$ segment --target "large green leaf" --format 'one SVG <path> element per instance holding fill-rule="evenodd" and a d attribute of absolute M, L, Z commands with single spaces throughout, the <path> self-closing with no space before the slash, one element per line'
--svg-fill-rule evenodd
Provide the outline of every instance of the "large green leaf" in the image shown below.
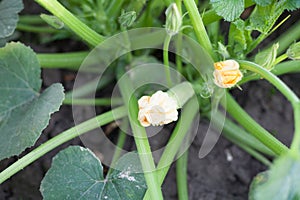
<path fill-rule="evenodd" d="M 269 5 L 274 1 L 272 0 L 254 0 L 255 3 L 261 6 L 265 6 Z"/>
<path fill-rule="evenodd" d="M 41 85 L 40 72 L 40 67 L 35 53 L 29 48 L 20 43 L 9 43 L 4 48 L 0 48 L 0 121 L 0 160 L 21 153 L 24 149 L 33 145 L 40 135 L 42 131 L 48 124 L 50 114 L 58 110 L 64 98 L 63 87 L 59 84 L 55 84 L 48 88 L 41 95 L 39 92 Z"/>
<path fill-rule="evenodd" d="M 286 0 L 286 5 L 285 5 L 287 10 L 294 10 L 300 8 L 300 1 L 298 0 Z"/>
<path fill-rule="evenodd" d="M 233 21 L 239 17 L 242 13 L 244 10 L 244 0 L 210 0 L 211 5 L 212 3 L 213 8 L 219 16 L 221 16 L 227 21 Z"/>
<path fill-rule="evenodd" d="M 274 164 L 269 171 L 262 174 L 258 174 L 256 178 L 255 177 L 250 187 L 249 200 L 265 200 L 269 199 L 276 200 L 300 200 L 300 157 L 298 157 L 287 155 L 276 160 Z"/>
<path fill-rule="evenodd" d="M 252 13 L 250 17 L 250 24 L 248 28 L 253 30 L 257 30 L 258 31 L 265 34 L 269 33 L 275 23 L 279 17 L 285 9 L 285 4 L 282 0 L 281 2 L 275 2 L 267 6 L 261 6 L 257 5 Z"/>
<path fill-rule="evenodd" d="M 244 53 L 248 46 L 252 41 L 251 34 L 250 36 L 251 32 L 246 29 L 244 20 L 238 19 L 230 24 L 230 29 L 228 39 L 228 44 L 231 55 L 236 58 L 243 59 L 244 57 Z"/>
<path fill-rule="evenodd" d="M 298 0 L 280 0 L 279 2 L 280 4 L 283 3 L 282 5 L 285 9 L 290 10 L 294 10 L 300 8 L 300 1 Z M 273 0 L 253 0 L 255 3 L 261 6 L 267 6 L 274 2 L 277 2 Z"/>
<path fill-rule="evenodd" d="M 266 68 L 268 70 L 272 70 L 274 65 L 276 61 L 277 53 L 277 49 L 279 48 L 279 44 L 277 43 L 275 43 L 269 48 L 256 54 L 255 58 L 255 62 L 264 68 Z"/>
<path fill-rule="evenodd" d="M 116 169 L 104 179 L 103 176 L 103 168 L 101 163 L 91 151 L 82 147 L 76 146 L 72 146 L 60 152 L 53 160 L 52 165 L 42 182 L 40 190 L 45 200 L 67 199 L 108 200 L 138 200 L 143 198 L 147 187 L 145 181 L 144 176 L 141 172 L 142 168 L 137 154 L 133 153 L 129 153 L 122 157 L 117 163 L 115 167 Z"/>
<path fill-rule="evenodd" d="M 18 19 L 18 14 L 23 8 L 23 4 L 22 0 L 0 0 L 0 38 L 4 38 L 10 36 L 14 31 L 16 27 Z"/>

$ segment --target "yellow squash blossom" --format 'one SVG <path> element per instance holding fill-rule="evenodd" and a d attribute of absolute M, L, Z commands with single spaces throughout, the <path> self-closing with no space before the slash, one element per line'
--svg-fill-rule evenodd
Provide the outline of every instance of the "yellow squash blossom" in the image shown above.
<path fill-rule="evenodd" d="M 215 69 L 213 73 L 214 79 L 215 84 L 220 87 L 223 88 L 230 88 L 234 86 L 242 79 L 243 75 L 239 69 L 239 64 L 234 60 L 227 60 L 223 61 L 214 63 L 214 67 Z"/>
<path fill-rule="evenodd" d="M 138 101 L 139 108 L 138 119 L 140 122 L 142 126 L 147 127 L 151 125 L 155 126 L 167 124 L 178 119 L 178 112 L 177 110 L 178 106 L 176 100 L 168 95 L 169 94 L 161 91 L 158 91 L 151 96 L 145 96 L 141 97 Z"/>

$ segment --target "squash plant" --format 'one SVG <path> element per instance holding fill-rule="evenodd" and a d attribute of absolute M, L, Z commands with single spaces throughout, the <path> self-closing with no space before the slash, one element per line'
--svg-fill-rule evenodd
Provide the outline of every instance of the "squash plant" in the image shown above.
<path fill-rule="evenodd" d="M 57 112 L 62 104 L 92 105 L 112 108 L 61 133 L 32 150 L 0 173 L 0 184 L 45 154 L 67 141 L 112 122 L 123 119 L 116 149 L 111 163 L 102 163 L 93 151 L 83 147 L 71 146 L 61 151 L 54 157 L 51 167 L 43 179 L 40 189 L 44 199 L 163 199 L 161 186 L 172 162 L 176 159 L 178 199 L 188 199 L 187 180 L 187 151 L 196 131 L 192 127 L 198 114 L 210 120 L 212 126 L 220 133 L 263 163 L 271 168 L 257 175 L 251 183 L 249 199 L 300 199 L 300 99 L 277 75 L 300 72 L 300 43 L 295 42 L 300 39 L 300 27 L 298 22 L 268 46 L 259 45 L 280 26 L 289 22 L 288 17 L 280 21 L 283 11 L 292 12 L 300 7 L 299 0 L 213 0 L 202 2 L 192 0 L 136 1 L 118 0 L 106 1 L 86 0 L 82 1 L 68 0 L 34 0 L 52 14 L 30 15 L 17 15 L 23 8 L 22 0 L 0 0 L 0 6 L 0 100 L 0 160 L 21 154 L 27 147 L 33 146 L 48 123 L 52 113 Z M 230 89 L 235 87 L 242 88 L 245 82 L 265 79 L 277 88 L 291 103 L 294 111 L 294 138 L 289 148 L 285 145 L 248 115 L 229 93 Z M 19 31 L 35 32 L 42 41 L 50 43 L 61 38 L 68 38 L 85 42 L 91 51 L 62 53 L 36 53 L 29 47 L 19 42 L 12 42 L 17 36 L 13 35 L 15 28 Z M 40 75 L 42 68 L 62 68 L 76 71 L 78 79 L 85 74 L 92 74 L 95 79 L 66 92 L 59 82 L 41 91 L 42 81 Z M 171 135 L 163 149 L 159 160 L 155 163 L 145 126 L 163 125 L 168 123 L 174 124 Z M 125 131 L 133 135 L 137 151 L 120 156 L 126 137 Z M 108 85 L 113 85 L 115 80 L 118 89 L 113 90 L 110 98 L 86 98 L 86 95 L 101 91 Z M 214 146 L 219 136 L 210 144 L 211 132 L 208 131 L 199 153 L 199 157 L 204 157 Z M 220 25 L 224 19 L 229 25 L 228 34 L 220 34 Z M 103 164 L 110 165 L 108 173 L 103 173 Z M 226 117 L 219 105 L 231 116 Z M 245 10 L 251 12 L 245 16 L 241 17 Z M 43 34 L 47 34 L 49 38 L 43 38 Z"/>

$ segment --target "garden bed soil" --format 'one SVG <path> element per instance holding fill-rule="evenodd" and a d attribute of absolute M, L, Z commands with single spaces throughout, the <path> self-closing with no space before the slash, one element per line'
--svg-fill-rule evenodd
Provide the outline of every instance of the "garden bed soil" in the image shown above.
<path fill-rule="evenodd" d="M 189 196 L 191 200 L 246 200 L 251 181 L 256 174 L 267 169 L 263 164 L 253 158 L 247 153 L 227 140 L 222 136 L 211 152 L 204 159 L 199 159 L 198 154 L 203 138 L 203 130 L 207 129 L 208 124 L 205 120 L 201 120 L 199 131 L 189 150 L 188 171 L 188 182 Z M 235 89 L 232 93 L 243 108 L 264 127 L 286 144 L 290 143 L 293 130 L 293 114 L 291 106 L 283 96 L 269 84 L 263 80 L 248 83 L 242 86 L 242 91 Z M 36 200 L 43 199 L 39 191 L 39 186 L 43 177 L 49 168 L 51 164 L 52 157 L 56 155 L 60 150 L 70 145 L 83 145 L 78 137 L 50 152 L 15 175 L 4 183 L 0 185 L 0 199 L 7 200 L 32 199 Z M 62 106 L 59 112 L 53 114 L 48 127 L 44 130 L 42 135 L 35 146 L 38 146 L 64 130 L 74 125 L 71 106 Z M 47 87 L 55 82 L 62 82 L 67 89 L 71 88 L 75 73 L 66 71 L 65 70 L 53 70 L 43 70 L 43 86 Z M 76 49 L 81 49 L 85 47 L 77 42 L 64 41 L 62 42 L 55 42 L 56 46 L 47 47 L 33 44 L 29 44 L 36 52 L 49 52 L 70 51 Z M 162 187 L 165 199 L 168 200 L 173 200 L 177 199 L 177 195 L 175 169 L 175 165 L 173 164 Z M 283 80 L 300 96 L 300 75 L 284 75 Z M 40 8 L 35 4 L 29 6 L 30 2 L 25 2 L 25 13 L 40 13 Z M 2 170 L 20 158 L 14 157 L 0 162 L 0 170 Z M 26 153 L 34 148 L 26 150 L 20 157 Z"/>
<path fill-rule="evenodd" d="M 242 200 L 247 199 L 248 190 L 252 179 L 257 173 L 267 168 L 238 147 L 222 137 L 210 153 L 204 159 L 199 159 L 198 155 L 203 138 L 203 131 L 207 129 L 208 123 L 202 119 L 198 133 L 189 150 L 188 173 L 188 184 L 190 199 L 195 200 L 203 199 L 204 200 Z M 287 144 L 290 142 L 293 130 L 293 123 L 292 108 L 285 98 L 270 85 L 266 81 L 262 80 L 258 82 L 253 82 L 243 85 L 243 91 L 234 90 L 233 94 L 246 111 L 268 130 L 275 134 L 282 141 Z M 0 186 L 0 199 L 14 200 L 21 199 L 42 199 L 39 189 L 40 182 L 50 166 L 52 157 L 56 155 L 60 150 L 70 145 L 82 145 L 80 139 L 76 138 L 47 154 L 11 178 Z M 70 106 L 62 106 L 60 111 L 53 115 L 49 125 L 38 141 L 36 146 L 46 141 L 69 127 L 73 126 L 72 111 Z M 162 187 L 166 200 L 173 200 L 177 199 L 175 167 L 173 164 Z M 70 76 L 70 72 L 63 72 L 59 70 L 44 70 L 45 84 L 49 85 L 53 82 L 64 82 L 63 78 L 58 77 Z M 300 95 L 299 85 L 300 75 L 287 75 L 282 78 Z M 19 158 L 15 157 L 1 162 L 1 171 Z M 227 157 L 232 155 L 232 160 Z"/>

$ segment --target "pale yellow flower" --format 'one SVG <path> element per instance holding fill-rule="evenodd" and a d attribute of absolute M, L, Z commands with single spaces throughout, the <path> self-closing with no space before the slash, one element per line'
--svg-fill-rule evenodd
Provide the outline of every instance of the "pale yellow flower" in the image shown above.
<path fill-rule="evenodd" d="M 178 119 L 178 112 L 177 110 L 178 106 L 176 100 L 168 95 L 169 94 L 161 91 L 158 91 L 151 96 L 145 96 L 141 97 L 138 101 L 139 108 L 138 119 L 140 122 L 142 126 L 147 127 L 151 125 L 155 126 L 167 124 Z"/>
<path fill-rule="evenodd" d="M 239 64 L 234 60 L 227 60 L 223 61 L 214 63 L 215 70 L 213 71 L 214 81 L 216 85 L 222 88 L 230 88 L 234 86 L 242 79 L 243 75 L 239 69 Z"/>

